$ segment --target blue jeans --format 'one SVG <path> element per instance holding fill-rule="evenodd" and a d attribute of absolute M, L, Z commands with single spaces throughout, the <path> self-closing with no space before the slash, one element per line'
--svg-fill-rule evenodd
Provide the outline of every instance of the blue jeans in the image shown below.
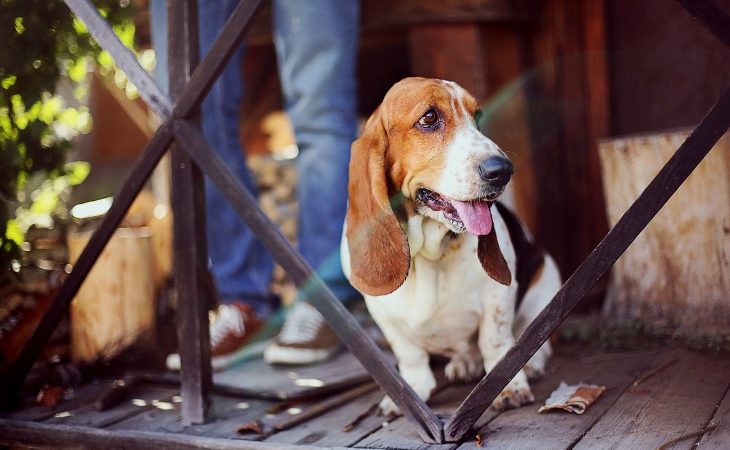
<path fill-rule="evenodd" d="M 356 138 L 356 64 L 359 12 L 358 0 L 273 0 L 273 29 L 280 77 L 286 108 L 293 124 L 300 153 L 296 162 L 299 179 L 297 194 L 299 202 L 298 237 L 300 251 L 338 297 L 344 300 L 357 294 L 342 275 L 339 254 L 339 244 L 346 210 L 348 165 L 351 142 Z M 210 180 L 206 179 L 206 209 L 209 256 L 212 270 L 222 301 L 247 300 L 261 316 L 267 316 L 276 308 L 268 289 L 273 267 L 272 258 Z M 203 103 L 203 131 L 209 143 L 251 193 L 257 195 L 255 183 L 246 166 L 238 136 L 238 118 L 243 92 L 240 69 L 243 50 L 240 46 Z M 201 57 L 207 52 L 238 2 L 234 0 L 199 0 L 200 45 Z M 167 67 L 166 0 L 153 0 L 151 4 L 153 44 L 158 53 L 158 67 Z M 157 70 L 157 77 L 162 87 L 167 89 L 167 70 Z"/>

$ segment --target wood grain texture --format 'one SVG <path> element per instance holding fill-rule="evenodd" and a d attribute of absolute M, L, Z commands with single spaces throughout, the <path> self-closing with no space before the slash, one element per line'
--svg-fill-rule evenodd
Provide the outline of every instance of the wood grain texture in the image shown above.
<path fill-rule="evenodd" d="M 699 340 L 730 335 L 730 258 L 730 182 L 730 137 L 726 134 L 613 267 L 603 313 L 618 325 L 637 320 L 658 331 L 670 330 L 680 335 Z M 687 136 L 690 131 L 668 131 L 604 140 L 600 145 L 604 188 L 609 222 L 614 225 L 626 209 L 637 197 Z"/>
<path fill-rule="evenodd" d="M 120 228 L 115 232 L 75 297 L 70 306 L 71 338 L 71 355 L 74 362 L 90 362 L 111 359 L 137 341 L 145 333 L 149 334 L 154 329 L 156 303 L 154 281 L 154 261 L 151 232 L 148 227 L 136 228 Z M 91 232 L 69 234 L 67 238 L 70 264 L 74 264 L 91 236 Z"/>
<path fill-rule="evenodd" d="M 374 404 L 382 399 L 383 395 L 382 391 L 376 390 L 313 419 L 293 428 L 279 432 L 267 438 L 264 442 L 273 442 L 297 445 L 314 445 L 322 447 L 341 446 L 351 446 L 382 427 L 383 418 L 374 414 L 366 417 L 349 432 L 346 432 L 342 429 L 360 415 L 364 413 Z"/>
<path fill-rule="evenodd" d="M 199 449 L 218 450 L 315 450 L 320 447 L 306 446 L 294 446 L 282 444 L 212 438 L 178 434 L 131 430 L 102 430 L 85 427 L 28 423 L 0 419 L 0 443 L 14 447 L 18 445 L 60 449 L 81 449 L 96 450 L 102 448 L 106 450 L 195 450 Z"/>
<path fill-rule="evenodd" d="M 179 346 L 181 369 L 182 421 L 186 425 L 203 423 L 209 420 L 210 392 L 212 377 L 208 311 L 211 305 L 209 298 L 212 293 L 204 289 L 200 282 L 200 272 L 208 264 L 205 215 L 205 199 L 203 174 L 187 153 L 179 148 L 186 143 L 178 141 L 172 148 L 172 205 L 174 218 L 173 231 L 175 284 L 178 308 L 177 330 Z M 198 12 L 196 0 L 168 1 L 168 63 L 170 92 L 173 99 L 177 100 L 183 95 L 191 73 L 197 64 L 199 53 L 198 44 Z M 199 129 L 199 120 L 194 120 L 192 125 Z"/>
<path fill-rule="evenodd" d="M 292 400 L 317 396 L 364 382 L 370 379 L 370 375 L 350 352 L 342 352 L 324 363 L 315 365 L 292 367 L 269 365 L 260 358 L 214 374 L 213 378 L 215 387 L 235 389 L 238 393 L 253 396 L 259 398 L 266 398 L 274 400 Z"/>
<path fill-rule="evenodd" d="M 66 394 L 67 399 L 60 401 L 56 407 L 51 408 L 37 404 L 34 398 L 27 398 L 25 402 L 25 407 L 21 410 L 10 412 L 0 414 L 0 417 L 10 420 L 21 421 L 41 421 L 53 418 L 56 414 L 76 409 L 85 405 L 93 402 L 100 393 L 105 389 L 106 385 L 101 383 L 88 383 L 73 389 Z"/>
<path fill-rule="evenodd" d="M 383 425 L 375 432 L 356 444 L 355 447 L 376 448 L 388 449 L 393 448 L 413 450 L 447 450 L 456 448 L 458 444 L 450 443 L 436 445 L 424 443 L 413 431 L 404 418 L 399 417 Z M 474 385 L 473 383 L 460 383 L 447 385 L 443 371 L 443 367 L 434 368 L 434 373 L 437 378 L 437 385 L 440 386 L 429 401 L 429 406 L 441 417 L 445 418 L 450 416 L 457 408 L 472 389 Z M 487 423 L 499 414 L 493 411 L 487 411 L 480 419 L 480 423 Z M 380 417 L 382 423 L 387 419 Z"/>
<path fill-rule="evenodd" d="M 683 350 L 679 350 L 663 358 L 680 358 L 677 362 L 656 373 L 637 386 L 627 390 L 615 404 L 577 444 L 575 449 L 644 448 L 656 448 L 673 439 L 694 432 L 702 430 L 713 414 L 715 407 L 725 394 L 730 384 L 730 359 L 725 355 L 716 356 Z M 688 449 L 694 439 L 691 439 L 682 445 Z"/>
<path fill-rule="evenodd" d="M 240 434 L 236 431 L 242 424 L 259 418 L 265 415 L 267 409 L 272 407 L 276 403 L 269 401 L 214 395 L 212 399 L 212 419 L 209 423 L 189 426 L 184 426 L 178 417 L 174 420 L 166 422 L 162 430 L 166 432 L 179 433 L 201 436 L 242 440 L 259 440 L 260 436 L 249 434 Z"/>
<path fill-rule="evenodd" d="M 437 23 L 462 23 L 497 22 L 501 21 L 512 22 L 528 22 L 536 18 L 537 12 L 533 4 L 524 0 L 401 0 L 396 2 L 385 0 L 366 0 L 362 2 L 363 27 L 369 29 L 379 29 L 396 26 L 432 24 Z"/>
<path fill-rule="evenodd" d="M 482 57 L 482 45 L 483 41 L 479 25 L 472 23 L 451 23 L 414 26 L 409 28 L 408 35 L 411 75 L 432 78 L 437 78 L 455 81 L 479 100 L 486 97 L 486 83 Z"/>
<path fill-rule="evenodd" d="M 611 359 L 599 361 L 577 357 L 570 357 L 560 360 L 557 369 L 551 362 L 549 374 L 532 385 L 535 403 L 516 409 L 504 412 L 479 430 L 483 444 L 481 448 L 494 449 L 566 449 L 579 440 L 584 433 L 606 413 L 636 378 L 637 374 L 651 367 L 656 359 L 656 352 L 648 351 L 637 354 L 614 354 Z M 561 381 L 571 384 L 585 383 L 603 385 L 607 388 L 603 395 L 581 415 L 562 412 L 537 413 L 538 409 L 559 385 Z M 475 450 L 479 448 L 473 439 L 460 446 L 458 450 Z"/>
<path fill-rule="evenodd" d="M 605 127 L 608 105 L 604 98 L 606 77 L 601 68 L 606 66 L 604 48 L 598 48 L 605 29 L 600 2 L 579 2 L 564 0 L 547 0 L 540 3 L 540 13 L 534 26 L 526 31 L 526 64 L 528 68 L 523 74 L 529 108 L 533 150 L 532 155 L 537 191 L 537 227 L 533 229 L 538 240 L 555 259 L 564 274 L 574 270 L 600 239 L 607 229 L 603 207 L 599 179 L 600 170 L 593 140 Z"/>
<path fill-rule="evenodd" d="M 43 422 L 47 424 L 77 425 L 98 428 L 104 428 L 113 424 L 145 412 L 162 404 L 172 406 L 172 397 L 178 394 L 178 390 L 165 387 L 143 385 L 145 386 L 134 386 L 130 389 L 127 399 L 120 404 L 105 411 L 96 411 L 93 403 L 88 402 L 75 409 L 64 408 L 71 414 L 51 417 Z"/>
<path fill-rule="evenodd" d="M 730 444 L 730 386 L 720 403 L 716 412 L 708 424 L 716 427 L 704 434 L 699 442 L 698 448 L 704 450 L 716 450 L 727 449 Z"/>

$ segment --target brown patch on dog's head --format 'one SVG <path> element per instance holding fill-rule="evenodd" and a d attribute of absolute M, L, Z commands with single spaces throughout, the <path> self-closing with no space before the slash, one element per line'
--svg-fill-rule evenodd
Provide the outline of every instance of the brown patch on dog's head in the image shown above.
<path fill-rule="evenodd" d="M 370 295 L 383 295 L 393 292 L 402 284 L 408 273 L 410 265 L 410 256 L 407 239 L 391 208 L 385 170 L 386 166 L 385 161 L 388 144 L 380 107 L 369 119 L 360 138 L 353 143 L 351 153 L 349 187 L 349 204 L 346 220 L 351 270 L 350 281 L 357 290 Z"/>

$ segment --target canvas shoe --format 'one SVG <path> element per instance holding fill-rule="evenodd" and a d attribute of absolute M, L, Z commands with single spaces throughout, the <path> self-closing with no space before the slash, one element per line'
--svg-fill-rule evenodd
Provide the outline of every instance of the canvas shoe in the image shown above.
<path fill-rule="evenodd" d="M 324 361 L 336 353 L 343 347 L 338 337 L 326 322 L 324 318 L 314 307 L 303 301 L 299 301 L 289 310 L 281 331 L 271 344 L 264 350 L 264 360 L 271 364 L 301 365 Z"/>
<path fill-rule="evenodd" d="M 261 322 L 256 319 L 253 309 L 245 303 L 237 302 L 228 304 L 220 304 L 211 323 L 210 328 L 211 354 L 211 365 L 214 372 L 226 369 L 236 360 L 237 356 L 245 350 L 245 346 L 253 334 L 261 327 Z M 178 353 L 168 355 L 166 363 L 169 370 L 180 370 L 180 357 Z"/>

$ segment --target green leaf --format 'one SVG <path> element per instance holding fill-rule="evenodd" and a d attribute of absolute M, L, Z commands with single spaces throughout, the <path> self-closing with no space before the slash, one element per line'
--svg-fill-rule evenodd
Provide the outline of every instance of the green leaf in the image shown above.
<path fill-rule="evenodd" d="M 88 72 L 87 65 L 87 58 L 80 58 L 74 62 L 70 61 L 68 62 L 72 62 L 68 68 L 68 75 L 71 80 L 77 83 L 84 81 L 86 77 Z"/>
<path fill-rule="evenodd" d="M 82 183 L 88 176 L 90 172 L 90 164 L 85 161 L 76 161 L 64 164 L 64 169 L 68 181 L 71 186 L 76 186 Z"/>
<path fill-rule="evenodd" d="M 23 21 L 23 17 L 16 17 L 14 22 L 15 30 L 18 35 L 22 35 L 25 31 L 25 27 Z"/>
<path fill-rule="evenodd" d="M 6 90 L 13 86 L 16 82 L 17 80 L 17 76 L 13 75 L 11 75 L 6 77 L 0 82 L 0 86 L 2 86 L 2 88 Z"/>
<path fill-rule="evenodd" d="M 22 244 L 24 240 L 24 233 L 19 225 L 16 220 L 10 218 L 7 222 L 5 237 L 10 240 L 14 242 L 18 245 Z"/>
<path fill-rule="evenodd" d="M 35 214 L 50 214 L 57 208 L 59 201 L 59 194 L 53 187 L 52 183 L 44 183 L 34 194 L 33 202 L 30 208 L 30 211 Z"/>

